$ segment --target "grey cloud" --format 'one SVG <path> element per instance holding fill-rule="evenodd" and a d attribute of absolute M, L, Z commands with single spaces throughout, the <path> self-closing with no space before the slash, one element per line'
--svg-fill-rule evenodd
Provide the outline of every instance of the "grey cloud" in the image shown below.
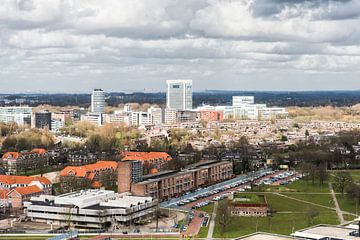
<path fill-rule="evenodd" d="M 139 90 L 138 86 L 144 86 L 150 89 L 162 89 L 164 79 L 172 78 L 192 78 L 207 87 L 245 86 L 249 89 L 258 86 L 261 81 L 266 88 L 271 87 L 275 90 L 293 86 L 287 76 L 292 76 L 298 83 L 302 77 L 305 88 L 311 88 L 313 79 L 328 79 L 334 87 L 341 72 L 350 81 L 349 87 L 354 88 L 360 69 L 360 36 L 359 1 L 355 0 L 340 1 L 260 0 L 238 0 L 234 1 L 222 0 L 136 0 L 109 0 L 105 2 L 96 0 L 81 1 L 69 0 L 5 0 L 0 7 L 0 80 L 5 83 L 0 86 L 0 90 L 21 88 L 22 86 L 33 87 L 27 82 L 35 80 L 39 85 L 52 91 L 62 87 L 66 89 L 69 82 L 78 89 L 90 89 L 98 84 L 104 84 L 106 88 L 113 90 Z M 282 85 L 277 82 L 281 79 L 286 82 Z M 17 84 L 22 81 L 27 84 Z"/>

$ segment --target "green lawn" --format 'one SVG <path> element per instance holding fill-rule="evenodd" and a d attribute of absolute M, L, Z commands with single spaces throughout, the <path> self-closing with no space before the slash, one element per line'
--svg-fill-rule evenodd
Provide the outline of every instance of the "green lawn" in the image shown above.
<path fill-rule="evenodd" d="M 312 225 L 308 223 L 305 214 L 306 209 L 308 208 L 308 204 L 269 193 L 266 194 L 266 197 L 268 202 L 276 212 L 272 217 L 230 217 L 230 223 L 228 224 L 227 231 L 224 236 L 229 238 L 241 236 L 258 231 L 282 234 L 290 234 L 296 230 L 305 228 Z M 338 224 L 338 220 L 335 212 L 326 208 L 320 207 L 314 207 L 320 214 L 315 218 L 313 224 Z M 214 237 L 222 237 L 220 233 L 222 228 L 219 224 L 219 220 L 217 217 L 214 235 Z"/>
<path fill-rule="evenodd" d="M 203 211 L 208 213 L 210 217 L 210 221 L 211 221 L 211 216 L 213 212 L 214 204 L 210 204 L 206 206 L 198 209 L 198 210 Z M 198 235 L 199 238 L 206 238 L 207 236 L 210 223 L 210 222 L 209 222 L 207 227 L 201 227 L 201 228 Z"/>
<path fill-rule="evenodd" d="M 348 198 L 346 194 L 342 195 L 341 194 L 337 194 L 336 196 L 341 210 L 356 214 L 356 200 L 351 198 Z M 358 212 L 360 212 L 360 209 L 358 209 Z"/>
<path fill-rule="evenodd" d="M 281 193 L 283 194 L 294 198 L 303 200 L 311 202 L 325 206 L 334 208 L 335 207 L 334 204 L 331 194 L 315 194 L 297 193 Z"/>
<path fill-rule="evenodd" d="M 305 179 L 301 179 L 298 181 L 294 182 L 286 187 L 290 189 L 292 189 L 298 192 L 315 193 L 329 193 L 329 187 L 327 182 L 324 182 L 322 185 L 317 181 L 313 184 L 311 180 L 306 181 Z"/>

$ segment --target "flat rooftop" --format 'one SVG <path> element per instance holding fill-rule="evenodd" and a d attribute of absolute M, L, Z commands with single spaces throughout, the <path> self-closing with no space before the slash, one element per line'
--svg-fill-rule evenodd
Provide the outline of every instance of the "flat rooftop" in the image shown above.
<path fill-rule="evenodd" d="M 349 228 L 337 226 L 327 225 L 319 225 L 317 226 L 316 226 L 297 231 L 296 232 L 292 234 L 292 236 L 304 238 L 315 239 L 321 239 L 325 237 L 335 238 L 339 240 L 345 240 L 360 239 L 359 237 L 352 236 L 348 235 L 355 230 Z"/>
<path fill-rule="evenodd" d="M 235 239 L 240 240 L 284 240 L 295 239 L 295 238 L 288 236 L 274 234 L 266 233 L 255 233 L 250 235 L 238 238 Z"/>

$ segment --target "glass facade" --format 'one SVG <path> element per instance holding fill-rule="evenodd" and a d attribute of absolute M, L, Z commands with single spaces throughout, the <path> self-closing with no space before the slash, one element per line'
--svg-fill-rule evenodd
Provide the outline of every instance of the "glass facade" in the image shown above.
<path fill-rule="evenodd" d="M 167 108 L 177 109 L 181 110 L 192 109 L 192 95 L 193 91 L 192 86 L 192 80 L 168 80 L 167 83 Z"/>

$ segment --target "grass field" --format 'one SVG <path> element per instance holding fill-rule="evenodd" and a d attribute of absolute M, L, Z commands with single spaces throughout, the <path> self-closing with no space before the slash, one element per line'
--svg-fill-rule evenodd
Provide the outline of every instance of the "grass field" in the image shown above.
<path fill-rule="evenodd" d="M 335 207 L 334 204 L 331 194 L 315 194 L 297 193 L 281 193 L 284 195 L 289 196 L 294 198 L 303 200 L 311 202 L 325 206 L 334 208 Z"/>
<path fill-rule="evenodd" d="M 309 208 L 308 204 L 293 200 L 270 193 L 266 193 L 266 197 L 268 202 L 276 212 L 272 217 L 235 217 L 237 216 L 230 217 L 230 222 L 228 225 L 225 235 L 221 236 L 221 225 L 220 227 L 218 217 L 216 220 L 216 224 L 214 233 L 214 237 L 237 237 L 252 233 L 258 231 L 282 234 L 289 234 L 296 230 L 305 228 L 309 226 L 322 223 L 327 224 L 338 224 L 337 216 L 335 212 L 326 208 L 320 207 L 313 207 L 319 212 L 318 216 L 314 218 L 313 224 L 310 224 L 304 213 Z"/>
<path fill-rule="evenodd" d="M 199 238 L 206 238 L 208 233 L 209 227 L 210 221 L 207 227 L 201 227 L 201 228 L 198 235 Z M 206 206 L 198 209 L 201 211 L 203 211 L 208 213 L 210 217 L 211 217 L 211 216 L 213 212 L 214 205 L 212 204 Z M 211 218 L 210 219 L 211 221 Z"/>

